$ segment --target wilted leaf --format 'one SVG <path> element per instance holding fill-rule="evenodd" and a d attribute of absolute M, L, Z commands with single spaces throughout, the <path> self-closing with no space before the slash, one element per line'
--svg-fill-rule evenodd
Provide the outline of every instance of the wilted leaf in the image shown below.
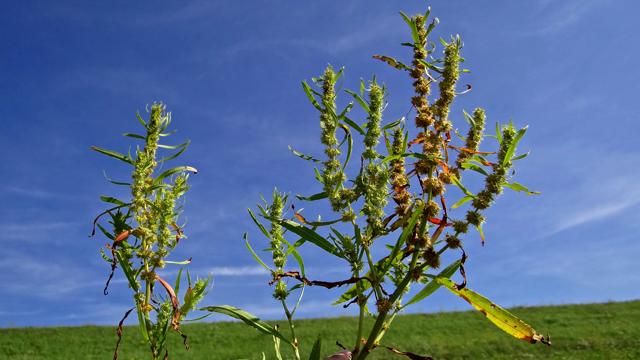
<path fill-rule="evenodd" d="M 539 340 L 537 334 L 534 329 L 515 316 L 495 304 L 483 296 L 466 288 L 458 291 L 454 282 L 447 278 L 441 277 L 437 277 L 435 280 L 455 294 L 461 297 L 471 304 L 475 308 L 481 312 L 491 321 L 497 326 L 514 337 L 524 340 L 533 344 Z"/>

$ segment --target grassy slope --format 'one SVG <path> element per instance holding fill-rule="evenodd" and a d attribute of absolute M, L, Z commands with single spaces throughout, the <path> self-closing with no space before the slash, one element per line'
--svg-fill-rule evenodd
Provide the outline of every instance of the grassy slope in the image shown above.
<path fill-rule="evenodd" d="M 532 345 L 512 337 L 492 325 L 481 313 L 473 311 L 463 312 L 407 315 L 397 317 L 381 344 L 402 350 L 433 357 L 437 360 L 454 359 L 640 359 L 640 300 L 632 302 L 523 308 L 514 308 L 509 310 L 530 324 L 540 332 L 551 333 L 553 346 L 549 348 L 542 344 Z M 14 328 L 0 329 L 0 359 L 111 359 L 117 338 L 115 326 L 84 326 L 80 327 L 34 328 Z M 263 350 L 268 360 L 275 358 L 272 339 L 240 323 L 220 322 L 184 325 L 181 329 L 189 336 L 190 350 L 185 351 L 177 334 L 171 333 L 169 359 L 261 359 Z M 351 348 L 357 319 L 349 317 L 301 320 L 295 322 L 303 359 L 307 358 L 311 345 L 318 333 L 323 333 L 323 355 L 327 356 L 341 349 L 334 345 L 336 340 Z M 119 360 L 150 359 L 148 347 L 140 342 L 141 335 L 136 326 L 124 327 Z M 369 359 L 408 359 L 378 347 Z M 291 358 L 291 352 L 283 344 L 284 359 Z"/>

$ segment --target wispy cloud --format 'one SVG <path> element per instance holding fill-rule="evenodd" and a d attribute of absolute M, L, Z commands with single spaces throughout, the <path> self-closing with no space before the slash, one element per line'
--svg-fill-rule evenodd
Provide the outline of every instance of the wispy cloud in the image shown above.
<path fill-rule="evenodd" d="M 241 276 L 262 275 L 269 274 L 269 271 L 265 268 L 261 266 L 247 266 L 243 267 L 215 267 L 211 268 L 206 272 L 212 273 L 213 276 Z"/>
<path fill-rule="evenodd" d="M 4 229 L 0 235 L 0 243 L 9 240 L 18 240 L 43 242 L 57 237 L 66 230 L 75 229 L 82 224 L 78 222 L 31 222 L 29 223 L 10 223 L 0 224 L 0 228 Z"/>
<path fill-rule="evenodd" d="M 43 199 L 64 198 L 68 198 L 68 195 L 57 193 L 52 192 L 40 189 L 32 188 L 27 188 L 15 186 L 3 186 L 0 194 L 9 195 L 16 195 L 29 197 L 39 199 Z"/>

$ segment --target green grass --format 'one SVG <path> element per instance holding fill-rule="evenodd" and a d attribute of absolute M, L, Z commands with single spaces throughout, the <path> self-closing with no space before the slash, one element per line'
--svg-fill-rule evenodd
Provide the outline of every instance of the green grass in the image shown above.
<path fill-rule="evenodd" d="M 640 359 L 640 300 L 630 302 L 517 308 L 509 309 L 540 332 L 551 333 L 553 346 L 548 347 L 540 343 L 532 345 L 512 337 L 497 328 L 476 311 L 406 315 L 397 317 L 381 343 L 388 346 L 441 360 L 452 359 Z M 0 328 L 0 359 L 111 359 L 117 339 L 116 326 L 83 326 L 77 327 L 23 328 Z M 241 323 L 231 322 L 185 324 L 180 328 L 187 335 L 191 349 L 186 352 L 182 346 L 181 338 L 173 332 L 169 344 L 169 359 L 262 359 L 262 351 L 268 359 L 275 359 L 272 339 Z M 312 343 L 320 332 L 323 339 L 323 357 L 341 350 L 334 345 L 336 340 L 348 347 L 353 347 L 356 317 L 299 320 L 295 322 L 303 359 L 307 359 Z M 124 327 L 119 359 L 150 359 L 148 347 L 141 343 L 141 333 L 135 325 Z M 372 352 L 371 359 L 409 359 L 379 347 Z M 291 351 L 283 346 L 284 359 L 291 359 Z"/>

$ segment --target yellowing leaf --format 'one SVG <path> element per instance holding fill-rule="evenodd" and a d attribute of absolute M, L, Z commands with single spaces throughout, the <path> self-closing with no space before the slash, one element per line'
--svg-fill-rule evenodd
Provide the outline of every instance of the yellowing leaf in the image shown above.
<path fill-rule="evenodd" d="M 461 297 L 471 304 L 475 308 L 484 314 L 487 318 L 504 331 L 515 337 L 534 344 L 543 337 L 536 333 L 534 329 L 512 314 L 496 305 L 488 299 L 477 293 L 466 288 L 458 290 L 456 284 L 448 278 L 442 277 L 436 277 L 435 280 L 455 294 Z"/>

